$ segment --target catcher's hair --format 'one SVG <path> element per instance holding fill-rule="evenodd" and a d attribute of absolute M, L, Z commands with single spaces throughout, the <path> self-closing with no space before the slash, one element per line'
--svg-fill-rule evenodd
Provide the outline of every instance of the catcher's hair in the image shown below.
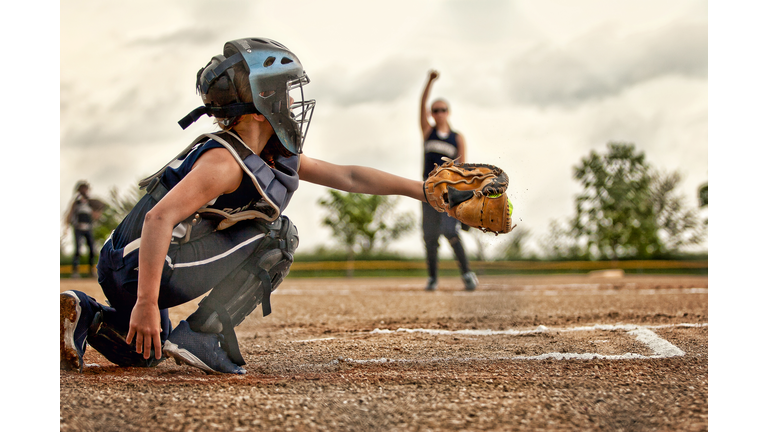
<path fill-rule="evenodd" d="M 229 88 L 224 89 L 214 86 L 210 87 L 206 96 L 212 105 L 220 107 L 239 102 L 253 102 L 250 85 L 247 72 L 242 62 L 236 64 L 232 67 L 234 71 L 234 84 L 236 95 L 232 93 Z M 239 122 L 239 117 L 231 122 L 225 122 L 220 119 L 214 117 L 214 123 L 223 130 L 230 130 L 233 126 Z M 205 69 L 205 67 L 198 70 L 196 82 L 200 82 L 201 76 Z M 227 79 L 225 76 L 219 79 Z"/>

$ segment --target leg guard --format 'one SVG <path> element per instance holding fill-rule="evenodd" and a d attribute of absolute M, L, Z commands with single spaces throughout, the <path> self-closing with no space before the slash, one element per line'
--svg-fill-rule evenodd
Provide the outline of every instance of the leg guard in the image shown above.
<path fill-rule="evenodd" d="M 137 353 L 134 346 L 127 343 L 126 340 L 127 333 L 121 331 L 109 323 L 105 318 L 103 311 L 96 312 L 96 314 L 88 330 L 87 343 L 111 362 L 123 367 L 154 367 L 167 358 L 163 356 L 159 360 L 155 358 L 155 351 L 153 347 L 149 359 L 144 359 L 143 354 Z"/>
<path fill-rule="evenodd" d="M 270 224 L 266 224 L 267 235 L 259 247 L 243 265 L 211 290 L 209 294 L 199 303 L 198 308 L 187 320 L 193 331 L 207 333 L 222 333 L 224 337 L 223 347 L 233 362 L 240 366 L 245 364 L 239 349 L 234 329 L 238 325 L 261 303 L 264 317 L 271 313 L 270 295 L 285 278 L 293 261 L 293 254 L 298 245 L 298 233 L 296 228 L 287 217 L 283 216 Z"/>

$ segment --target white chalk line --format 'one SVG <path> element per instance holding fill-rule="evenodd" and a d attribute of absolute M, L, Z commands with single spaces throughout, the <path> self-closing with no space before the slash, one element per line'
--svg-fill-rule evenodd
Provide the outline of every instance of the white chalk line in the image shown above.
<path fill-rule="evenodd" d="M 657 335 L 652 329 L 659 329 L 679 327 L 690 328 L 708 327 L 708 323 L 697 324 L 683 323 L 648 326 L 642 326 L 630 324 L 584 326 L 568 328 L 548 328 L 544 326 L 540 326 L 532 330 L 476 330 L 472 329 L 460 330 L 419 329 L 407 329 L 401 328 L 396 330 L 380 329 L 373 329 L 370 334 L 421 333 L 437 335 L 467 335 L 478 336 L 501 335 L 519 335 L 550 332 L 601 331 L 625 331 L 647 346 L 654 354 L 648 356 L 635 353 L 628 353 L 617 355 L 607 355 L 595 353 L 568 353 L 554 352 L 531 356 L 468 357 L 453 357 L 422 359 L 393 359 L 389 358 L 367 359 L 338 358 L 324 365 L 329 366 L 344 362 L 357 364 L 414 363 L 429 363 L 455 361 L 461 362 L 513 360 L 592 360 L 596 359 L 613 360 L 638 359 L 654 359 L 684 356 L 685 352 L 673 344 Z M 327 340 L 335 338 L 325 338 L 321 340 Z"/>
<path fill-rule="evenodd" d="M 302 343 L 313 342 L 331 340 L 337 339 L 334 337 L 326 337 L 324 338 L 317 338 L 300 340 L 288 341 L 291 343 Z"/>
<path fill-rule="evenodd" d="M 533 330 L 492 330 L 488 329 L 480 330 L 473 329 L 455 330 L 427 329 L 416 329 L 400 328 L 396 330 L 380 329 L 377 328 L 371 331 L 372 334 L 386 334 L 398 332 L 415 333 L 422 333 L 442 335 L 450 335 L 454 334 L 463 335 L 483 336 L 498 335 L 518 335 L 547 332 L 594 331 L 592 330 L 613 331 L 619 330 L 630 331 L 642 328 L 649 329 L 656 329 L 676 327 L 706 327 L 707 323 L 701 324 L 683 324 L 668 324 L 652 326 L 644 326 L 631 324 L 603 325 L 599 324 L 590 326 L 555 328 L 551 328 L 541 325 Z"/>

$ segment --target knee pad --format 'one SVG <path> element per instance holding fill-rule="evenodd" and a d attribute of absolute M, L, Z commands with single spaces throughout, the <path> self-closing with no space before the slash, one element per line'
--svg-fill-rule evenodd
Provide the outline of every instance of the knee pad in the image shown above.
<path fill-rule="evenodd" d="M 240 267 L 212 289 L 210 293 L 199 303 L 198 308 L 187 320 L 192 330 L 207 333 L 222 333 L 224 337 L 223 347 L 235 364 L 244 365 L 233 329 L 238 325 L 261 304 L 263 316 L 271 314 L 270 295 L 286 277 L 293 262 L 293 255 L 298 245 L 298 231 L 291 221 L 285 216 L 266 226 L 269 230 L 257 249 Z"/>
<path fill-rule="evenodd" d="M 88 330 L 87 343 L 111 362 L 122 367 L 154 367 L 166 359 L 164 355 L 159 360 L 155 358 L 155 352 L 153 347 L 149 359 L 144 359 L 143 354 L 137 353 L 134 346 L 127 343 L 126 340 L 127 333 L 123 332 L 107 322 L 102 311 L 98 311 Z"/>

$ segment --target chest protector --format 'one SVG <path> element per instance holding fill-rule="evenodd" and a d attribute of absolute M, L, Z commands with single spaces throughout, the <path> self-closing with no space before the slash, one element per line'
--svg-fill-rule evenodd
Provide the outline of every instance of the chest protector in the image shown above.
<path fill-rule="evenodd" d="M 300 158 L 297 154 L 290 157 L 277 156 L 274 161 L 274 167 L 270 166 L 243 143 L 237 135 L 229 131 L 202 134 L 172 160 L 157 172 L 141 181 L 138 185 L 159 200 L 167 193 L 168 188 L 162 184 L 161 179 L 166 169 L 186 157 L 197 146 L 209 140 L 216 141 L 229 151 L 262 197 L 248 205 L 229 212 L 214 208 L 209 204 L 198 210 L 190 223 L 195 224 L 194 220 L 200 218 L 217 221 L 216 230 L 223 230 L 242 220 L 258 219 L 270 222 L 275 221 L 287 206 L 299 183 L 298 171 Z"/>

